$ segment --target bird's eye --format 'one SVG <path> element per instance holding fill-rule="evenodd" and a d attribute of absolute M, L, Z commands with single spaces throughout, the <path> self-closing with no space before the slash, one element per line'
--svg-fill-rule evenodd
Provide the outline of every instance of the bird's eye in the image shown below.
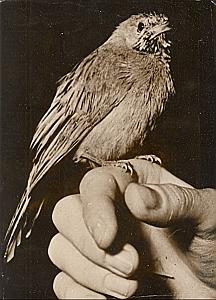
<path fill-rule="evenodd" d="M 138 26 L 137 31 L 140 32 L 144 29 L 144 24 L 141 22 L 139 22 Z"/>

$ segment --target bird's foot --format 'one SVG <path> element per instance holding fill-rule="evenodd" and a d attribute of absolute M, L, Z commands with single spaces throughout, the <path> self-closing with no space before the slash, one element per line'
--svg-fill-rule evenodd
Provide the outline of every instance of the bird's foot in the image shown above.
<path fill-rule="evenodd" d="M 141 156 L 137 156 L 134 158 L 139 159 L 143 159 L 149 161 L 153 163 L 157 163 L 157 164 L 161 165 L 162 163 L 161 159 L 155 155 L 143 155 Z"/>
<path fill-rule="evenodd" d="M 102 166 L 109 166 L 120 167 L 125 173 L 129 172 L 131 176 L 133 175 L 134 171 L 132 164 L 127 160 L 120 160 L 118 161 L 106 161 L 102 163 Z"/>
<path fill-rule="evenodd" d="M 132 176 L 134 172 L 132 164 L 127 160 L 108 161 L 106 161 L 96 158 L 92 156 L 87 153 L 83 153 L 80 157 L 79 160 L 82 159 L 86 160 L 91 164 L 93 164 L 93 167 L 104 166 L 109 166 L 118 167 L 122 169 L 125 173 L 129 172 L 131 176 Z"/>

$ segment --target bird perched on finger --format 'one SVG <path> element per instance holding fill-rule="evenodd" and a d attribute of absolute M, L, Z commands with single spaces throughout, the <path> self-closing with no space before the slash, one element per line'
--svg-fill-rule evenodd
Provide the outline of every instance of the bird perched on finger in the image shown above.
<path fill-rule="evenodd" d="M 161 14 L 152 13 L 133 15 L 118 26 L 106 42 L 96 49 L 71 71 L 60 80 L 56 94 L 50 107 L 41 120 L 38 125 L 30 147 L 36 151 L 26 188 L 9 226 L 6 236 L 6 245 L 5 258 L 8 262 L 14 255 L 15 247 L 20 244 L 24 228 L 32 227 L 41 210 L 43 202 L 42 200 L 36 203 L 31 194 L 34 188 L 49 170 L 66 156 L 70 155 L 75 162 L 89 162 L 91 166 L 96 166 L 109 161 L 114 161 L 131 158 L 132 154 L 140 154 L 141 147 L 148 131 L 153 129 L 157 118 L 162 112 L 169 96 L 175 92 L 170 70 L 170 42 L 167 38 L 166 34 L 170 29 L 167 17 Z M 31 220 L 26 218 L 26 213 L 33 203 L 37 208 Z M 32 228 L 24 236 L 29 237 Z"/>

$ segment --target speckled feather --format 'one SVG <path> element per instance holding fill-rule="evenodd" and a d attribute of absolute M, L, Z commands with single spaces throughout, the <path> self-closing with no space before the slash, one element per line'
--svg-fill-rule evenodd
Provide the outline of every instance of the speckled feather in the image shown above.
<path fill-rule="evenodd" d="M 167 45 L 163 32 L 155 38 L 153 43 L 149 40 L 150 46 L 155 47 L 153 51 L 149 51 L 144 33 L 139 36 L 137 29 L 138 24 L 142 21 L 146 29 L 146 40 L 149 36 L 148 32 L 155 33 L 152 29 L 159 25 L 167 24 L 167 17 L 154 15 L 141 15 L 133 16 L 121 24 L 106 42 L 88 56 L 69 73 L 60 80 L 56 95 L 49 109 L 39 123 L 31 145 L 36 151 L 32 169 L 28 181 L 26 189 L 9 227 L 6 235 L 7 245 L 5 256 L 7 260 L 13 258 L 15 246 L 21 242 L 22 227 L 26 225 L 25 218 L 26 209 L 31 201 L 31 192 L 36 185 L 49 170 L 69 153 L 77 161 L 83 161 L 82 156 L 87 154 L 100 160 L 117 160 L 123 158 L 130 158 L 135 149 L 139 150 L 145 138 L 147 131 L 153 128 L 157 117 L 161 114 L 169 95 L 174 93 L 173 82 L 170 73 L 169 62 L 170 58 L 166 51 Z M 33 225 L 42 206 L 39 201 L 37 214 L 30 221 Z M 160 50 L 160 45 L 165 47 Z"/>

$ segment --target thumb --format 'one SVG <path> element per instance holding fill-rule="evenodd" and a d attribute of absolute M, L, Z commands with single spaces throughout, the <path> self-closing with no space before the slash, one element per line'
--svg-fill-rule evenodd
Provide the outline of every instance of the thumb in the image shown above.
<path fill-rule="evenodd" d="M 154 184 L 144 185 L 140 185 L 132 182 L 127 188 L 125 192 L 125 201 L 127 206 L 133 215 L 138 219 L 155 226 L 162 227 L 166 227 L 183 219 L 193 219 L 199 227 L 201 229 L 211 226 L 211 222 L 215 222 L 215 217 L 213 217 L 216 211 L 215 190 L 211 189 L 206 189 L 200 190 L 191 188 L 187 188 L 170 184 L 162 184 L 158 185 Z"/>

